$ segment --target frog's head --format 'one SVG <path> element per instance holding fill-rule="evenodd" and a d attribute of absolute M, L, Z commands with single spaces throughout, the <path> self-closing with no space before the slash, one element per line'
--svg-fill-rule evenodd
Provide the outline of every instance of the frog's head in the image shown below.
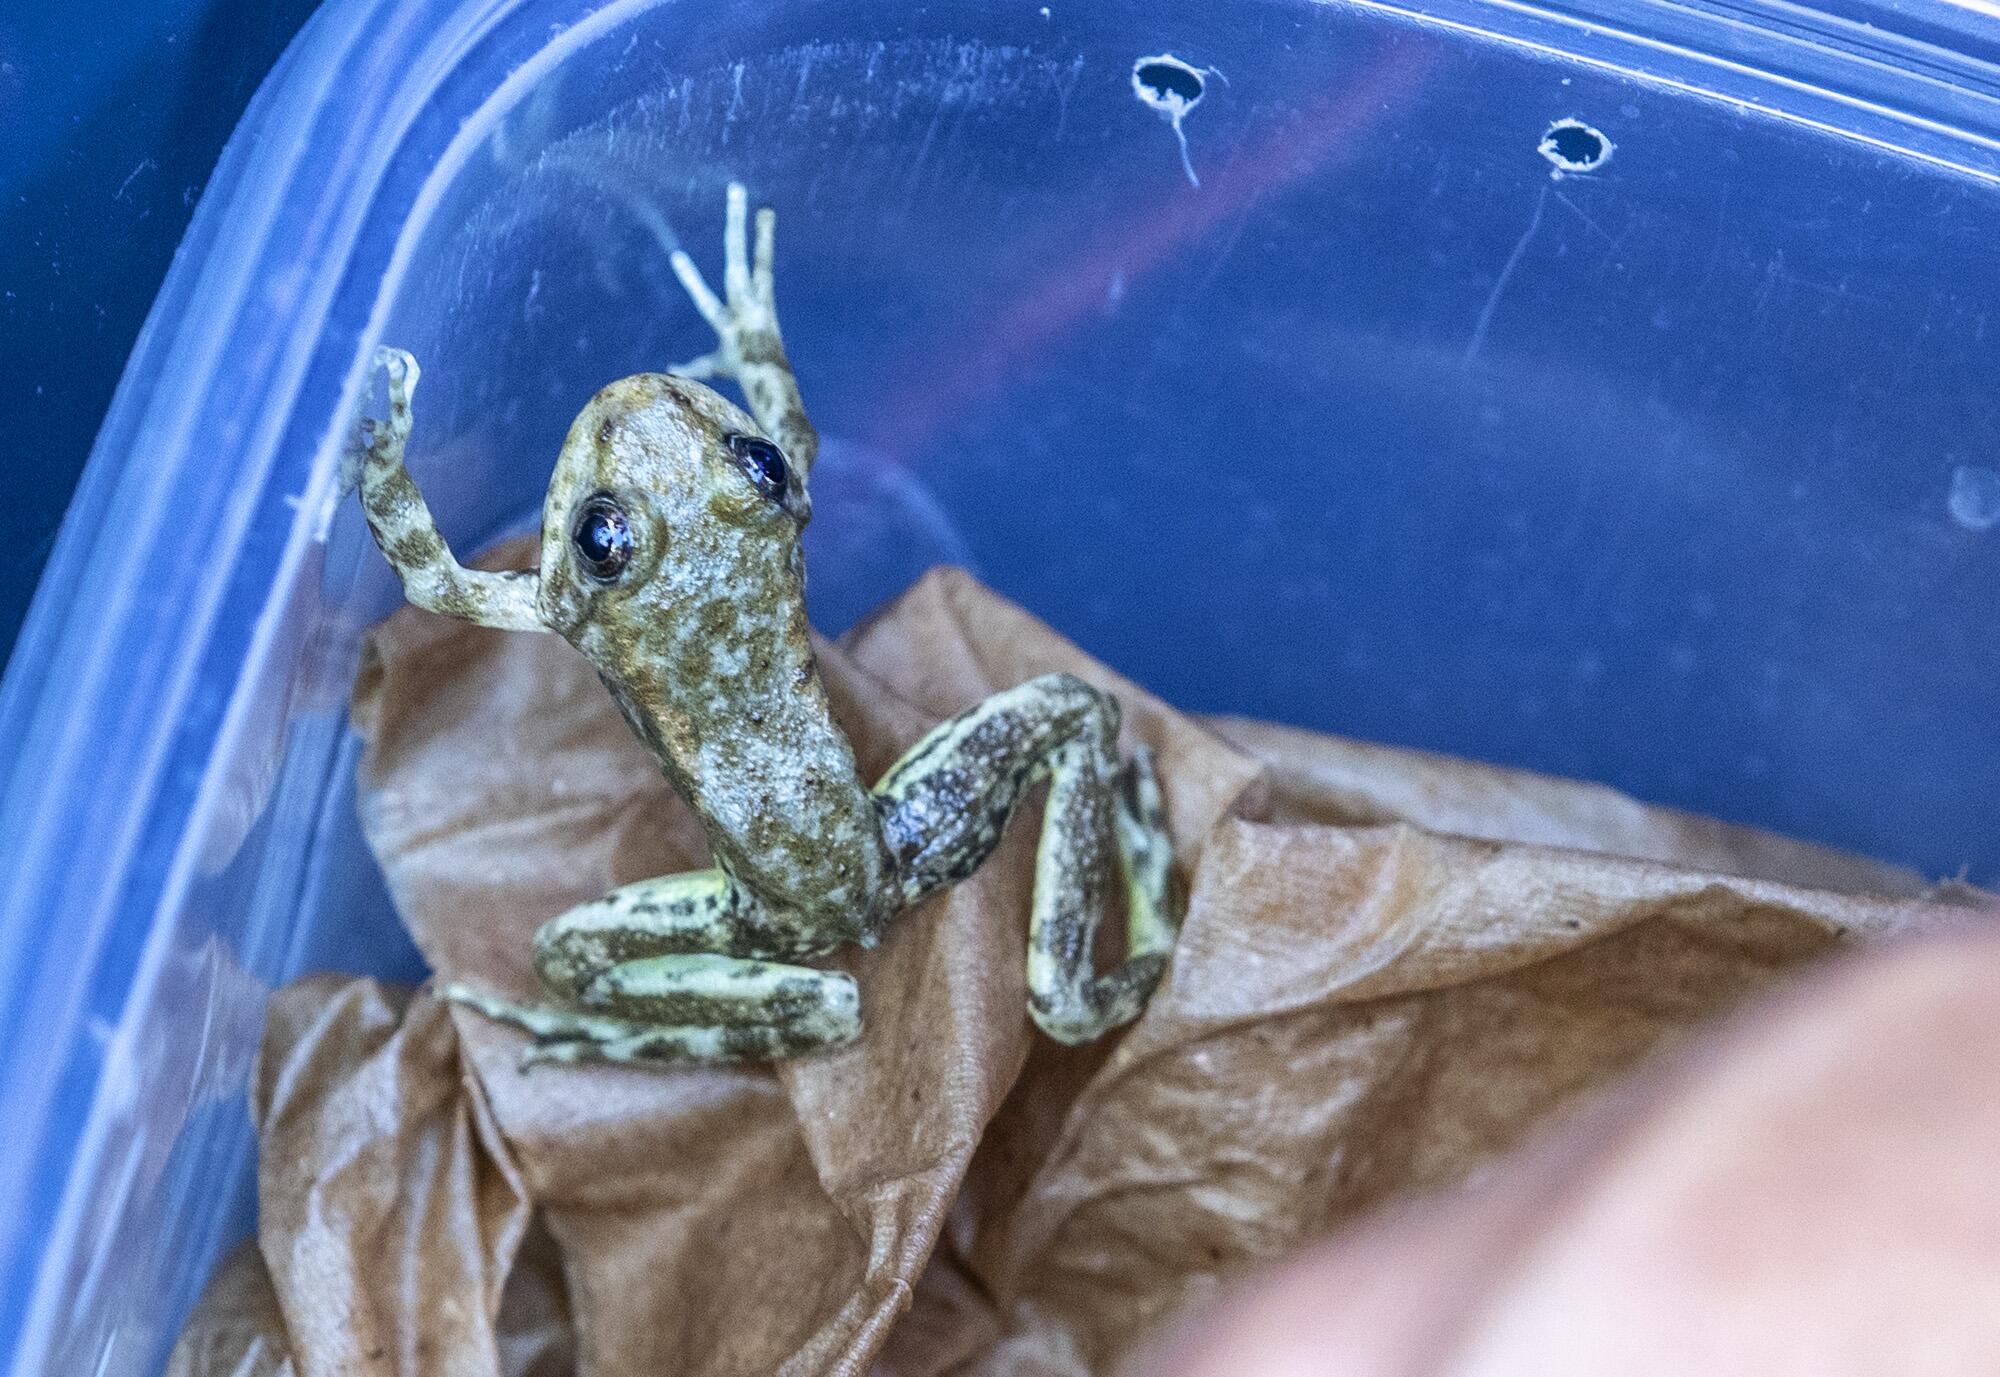
<path fill-rule="evenodd" d="M 798 540 L 810 510 L 803 479 L 744 411 L 698 381 L 662 374 L 640 374 L 606 386 L 583 409 L 569 431 L 548 490 L 543 517 L 538 606 L 542 620 L 584 651 L 632 713 L 631 697 L 650 699 L 664 678 L 678 693 L 754 694 L 758 685 L 739 681 L 788 658 L 773 642 L 804 639 L 803 572 Z M 653 716 L 662 705 L 648 702 L 644 715 Z"/>

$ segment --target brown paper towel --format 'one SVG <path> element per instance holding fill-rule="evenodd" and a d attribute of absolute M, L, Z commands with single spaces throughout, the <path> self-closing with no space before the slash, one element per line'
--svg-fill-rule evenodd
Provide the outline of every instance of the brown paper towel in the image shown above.
<path fill-rule="evenodd" d="M 935 721 L 1033 675 L 1066 668 L 1118 694 L 1129 738 L 1154 747 L 1190 907 L 1169 980 L 1138 1025 L 1093 1047 L 1065 1050 L 1031 1034 L 1021 973 L 1035 822 L 1025 815 L 976 877 L 902 916 L 880 950 L 842 959 L 862 982 L 866 1031 L 856 1047 L 770 1069 L 516 1068 L 519 1034 L 419 996 L 406 1013 L 371 983 L 309 982 L 279 997 L 259 1079 L 265 1290 L 239 1266 L 222 1274 L 176 1355 L 182 1377 L 211 1377 L 288 1352 L 298 1373 L 521 1373 L 517 1359 L 584 1374 L 1103 1374 L 1232 1276 L 1349 1225 L 1371 1207 L 1455 1184 L 1639 1059 L 1844 943 L 1935 927 L 1963 911 L 1927 902 L 1915 877 L 1875 863 L 1639 804 L 1606 789 L 1243 721 L 1180 715 L 960 573 L 940 570 L 822 655 L 835 707 L 871 777 Z M 355 695 L 364 824 L 407 922 L 439 974 L 535 998 L 528 941 L 545 919 L 616 884 L 705 863 L 699 832 L 579 656 L 553 637 L 484 632 L 406 608 L 373 636 Z M 532 1201 L 553 1245 L 515 1265 Z M 508 1352 L 503 1308 L 541 1337 Z"/>

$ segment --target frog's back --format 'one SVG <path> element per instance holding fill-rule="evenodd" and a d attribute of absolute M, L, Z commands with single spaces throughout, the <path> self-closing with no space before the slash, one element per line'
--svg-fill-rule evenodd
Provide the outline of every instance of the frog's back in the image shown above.
<path fill-rule="evenodd" d="M 546 541 L 540 575 L 543 618 L 586 654 L 673 785 L 700 816 L 717 860 L 781 922 L 797 924 L 828 943 L 867 938 L 893 913 L 899 892 L 873 800 L 859 777 L 851 746 L 834 722 L 814 657 L 805 607 L 800 530 L 810 511 L 803 483 L 748 415 L 711 390 L 687 379 L 646 373 L 607 386 L 577 417 L 558 463 L 544 511 L 544 532 L 575 534 Z"/>
<path fill-rule="evenodd" d="M 703 819 L 719 862 L 775 914 L 796 916 L 834 941 L 868 941 L 892 917 L 899 902 L 893 862 L 885 843 L 875 802 L 861 781 L 849 742 L 833 723 L 815 679 L 813 689 L 730 723 L 697 752 L 697 776 L 690 780 L 689 799 Z"/>

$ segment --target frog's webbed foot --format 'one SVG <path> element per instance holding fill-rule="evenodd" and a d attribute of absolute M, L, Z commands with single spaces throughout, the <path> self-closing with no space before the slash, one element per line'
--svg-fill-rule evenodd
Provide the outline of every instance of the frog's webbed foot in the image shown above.
<path fill-rule="evenodd" d="M 747 195 L 743 184 L 731 182 L 726 195 L 724 294 L 719 299 L 685 250 L 675 250 L 670 263 L 688 295 L 719 338 L 716 350 L 667 371 L 696 379 L 723 378 L 736 381 L 761 429 L 785 451 L 791 466 L 803 477 L 817 454 L 818 436 L 806 415 L 782 341 L 775 304 L 773 265 L 776 211 L 766 206 L 756 213 L 754 262 L 749 245 Z"/>
<path fill-rule="evenodd" d="M 671 266 L 696 307 L 718 336 L 719 348 L 670 370 L 685 376 L 738 378 L 747 360 L 760 352 L 758 346 L 778 343 L 779 334 L 774 295 L 775 210 L 761 207 L 756 218 L 755 263 L 751 262 L 748 249 L 746 189 L 735 181 L 728 186 L 724 240 L 724 296 L 718 299 L 688 253 L 676 248 L 671 257 Z"/>
<path fill-rule="evenodd" d="M 722 871 L 709 870 L 642 880 L 570 910 L 545 924 L 536 937 L 537 967 L 554 1000 L 545 1004 L 510 1000 L 461 985 L 446 986 L 443 996 L 528 1031 L 535 1040 L 523 1051 L 522 1062 L 720 1063 L 792 1057 L 845 1044 L 859 1035 L 859 993 L 851 976 L 767 959 L 775 955 L 804 955 L 827 946 L 791 937 Z"/>
<path fill-rule="evenodd" d="M 886 773 L 873 792 L 882 800 L 885 835 L 898 861 L 906 903 L 970 875 L 991 854 L 1020 798 L 1044 777 L 1049 785 L 1037 855 L 1027 971 L 1031 1015 L 1048 1034 L 1064 1044 L 1087 1041 L 1138 1016 L 1166 968 L 1179 927 L 1170 889 L 1171 847 L 1150 755 L 1142 747 L 1128 764 L 1116 759 L 1118 712 L 1115 700 L 1068 674 L 1052 674 L 1000 693 L 931 731 Z M 1108 848 L 1116 848 L 1126 890 L 1126 954 L 1121 963 L 1100 975 L 1092 971 L 1097 924 L 1107 906 Z"/>

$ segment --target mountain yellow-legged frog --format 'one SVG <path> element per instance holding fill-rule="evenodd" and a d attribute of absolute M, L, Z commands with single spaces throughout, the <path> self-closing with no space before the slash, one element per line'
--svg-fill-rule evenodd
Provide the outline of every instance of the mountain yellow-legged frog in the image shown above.
<path fill-rule="evenodd" d="M 380 350 L 388 397 L 386 420 L 359 424 L 354 455 L 367 522 L 413 604 L 488 627 L 560 633 L 588 658 L 673 787 L 702 820 L 714 866 L 631 883 L 550 919 L 535 936 L 535 963 L 550 1000 L 525 1004 L 457 985 L 446 996 L 533 1034 L 524 1061 L 712 1062 L 790 1057 L 851 1042 L 860 1032 L 859 994 L 852 976 L 800 964 L 845 943 L 873 946 L 896 914 L 974 872 L 995 848 L 1014 809 L 1037 782 L 1048 782 L 1029 920 L 1027 984 L 1031 1017 L 1057 1041 L 1079 1043 L 1135 1018 L 1161 977 L 1177 937 L 1159 789 L 1148 753 L 1119 760 L 1117 701 L 1070 674 L 1051 674 L 999 693 L 928 732 L 869 789 L 834 721 L 809 641 L 800 535 L 811 511 L 807 480 L 818 447 L 780 338 L 772 282 L 774 211 L 758 212 L 752 249 L 742 186 L 726 196 L 724 295 L 719 299 L 684 252 L 672 258 L 680 282 L 720 340 L 714 352 L 671 372 L 628 376 L 593 396 L 569 429 L 547 491 L 536 570 L 472 571 L 455 560 L 403 462 L 419 368 L 407 352 Z M 1111 970 L 1096 972 L 1092 948 L 1100 916 L 1114 901 L 1112 857 L 1124 872 L 1125 956 Z M 748 403 L 748 414 L 703 383 L 702 378 L 733 379 Z"/>

